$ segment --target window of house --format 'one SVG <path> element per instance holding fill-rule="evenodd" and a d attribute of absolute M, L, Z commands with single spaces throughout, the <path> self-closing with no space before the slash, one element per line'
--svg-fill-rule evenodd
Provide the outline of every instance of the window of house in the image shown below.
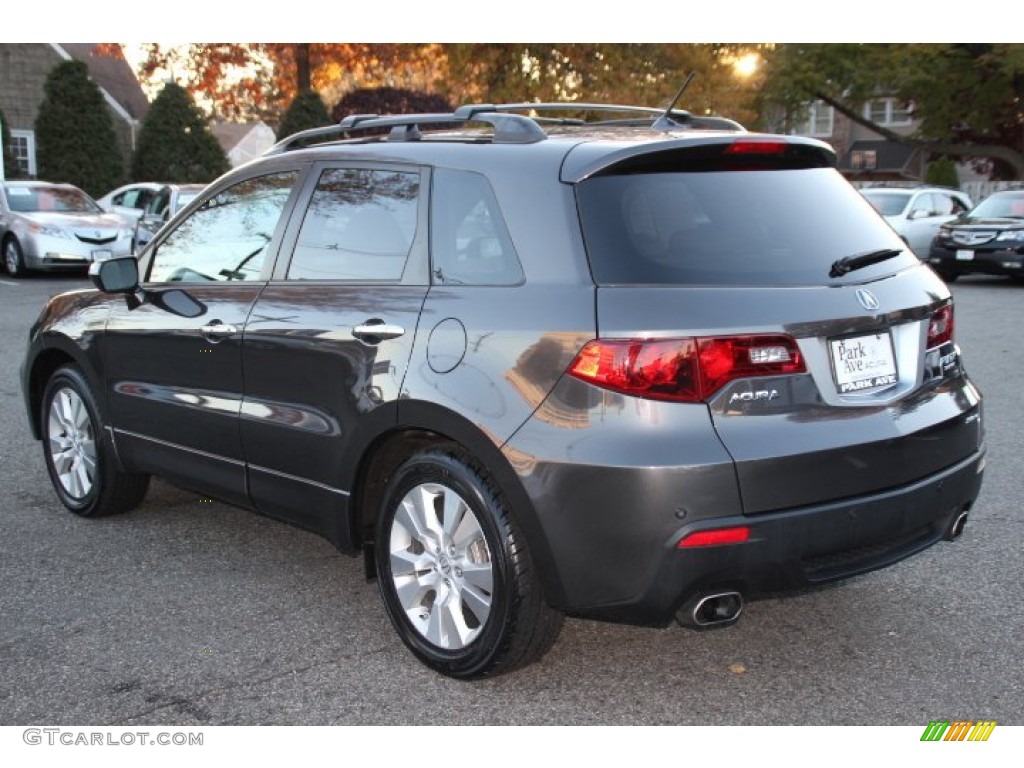
<path fill-rule="evenodd" d="M 912 108 L 909 103 L 892 97 L 875 99 L 866 103 L 864 109 L 864 117 L 879 125 L 886 126 L 909 125 L 912 119 Z"/>
<path fill-rule="evenodd" d="M 284 172 L 245 180 L 220 192 L 185 219 L 168 235 L 155 251 L 149 275 L 149 282 L 192 282 L 258 279 L 270 244 L 279 225 L 281 215 L 298 176 L 297 172 Z"/>
<path fill-rule="evenodd" d="M 876 150 L 855 150 L 850 153 L 850 165 L 851 169 L 857 171 L 874 170 L 877 166 L 877 154 Z"/>
<path fill-rule="evenodd" d="M 805 119 L 795 125 L 791 133 L 797 135 L 827 137 L 833 134 L 834 112 L 833 107 L 821 101 L 814 101 L 808 105 Z"/>
<path fill-rule="evenodd" d="M 18 165 L 18 175 L 32 178 L 36 177 L 36 160 L 34 131 L 28 130 L 10 130 L 12 152 Z M 14 173 L 8 171 L 7 176 L 14 177 Z"/>
<path fill-rule="evenodd" d="M 401 279 L 416 232 L 419 200 L 420 174 L 415 172 L 352 168 L 326 169 L 321 176 L 303 220 L 287 275 L 290 280 L 348 280 L 393 282 Z"/>

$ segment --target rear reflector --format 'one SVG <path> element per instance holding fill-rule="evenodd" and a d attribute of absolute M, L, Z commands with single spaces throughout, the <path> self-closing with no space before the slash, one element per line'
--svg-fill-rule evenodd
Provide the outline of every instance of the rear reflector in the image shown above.
<path fill-rule="evenodd" d="M 677 548 L 692 548 L 736 544 L 748 541 L 750 537 L 750 528 L 746 526 L 735 527 L 694 532 L 689 534 L 678 542 Z"/>
<path fill-rule="evenodd" d="M 603 388 L 644 398 L 680 402 L 700 402 L 706 400 L 727 383 L 734 379 L 803 373 L 806 368 L 795 339 L 781 335 L 750 335 L 746 336 L 637 340 L 594 340 L 584 346 L 568 369 L 569 375 Z"/>
<path fill-rule="evenodd" d="M 954 325 L 954 314 L 952 302 L 937 310 L 929 322 L 927 342 L 926 348 L 931 349 L 953 340 Z"/>

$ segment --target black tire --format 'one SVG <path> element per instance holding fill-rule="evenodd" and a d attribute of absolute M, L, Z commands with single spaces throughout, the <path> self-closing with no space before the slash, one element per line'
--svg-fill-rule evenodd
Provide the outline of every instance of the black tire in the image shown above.
<path fill-rule="evenodd" d="M 375 548 L 380 590 L 387 613 L 403 642 L 424 664 L 447 676 L 462 679 L 499 675 L 527 665 L 541 658 L 556 641 L 564 617 L 546 604 L 525 540 L 505 501 L 485 470 L 456 445 L 427 448 L 408 459 L 391 477 L 377 520 Z M 436 535 L 428 540 L 439 543 L 437 550 L 419 545 L 408 529 L 410 499 L 421 493 L 435 514 Z M 460 621 L 469 634 L 463 643 L 460 631 L 437 644 L 429 638 L 430 626 L 441 627 L 446 619 Z M 444 505 L 449 499 L 453 505 L 452 519 L 460 520 L 449 537 L 439 539 L 444 529 Z M 399 596 L 391 550 L 395 549 L 397 567 L 412 570 L 396 577 L 402 581 L 406 604 Z M 479 596 L 489 597 L 489 610 L 481 622 L 479 618 Z M 478 586 L 489 569 L 491 578 L 490 594 Z M 422 558 L 415 567 L 404 558 Z M 427 585 L 432 578 L 438 589 Z M 452 556 L 449 562 L 441 548 Z"/>
<path fill-rule="evenodd" d="M 24 253 L 17 238 L 12 235 L 5 239 L 3 245 L 3 262 L 6 272 L 12 277 L 24 277 L 27 271 L 24 259 Z"/>
<path fill-rule="evenodd" d="M 943 281 L 947 283 L 954 283 L 960 276 L 959 272 L 942 269 L 937 269 L 936 272 Z"/>
<path fill-rule="evenodd" d="M 129 511 L 141 503 L 148 489 L 149 475 L 129 474 L 118 470 L 116 460 L 103 437 L 103 427 L 91 388 L 79 369 L 72 364 L 58 369 L 49 379 L 43 392 L 40 419 L 44 457 L 51 481 L 59 499 L 72 512 L 85 518 Z"/>

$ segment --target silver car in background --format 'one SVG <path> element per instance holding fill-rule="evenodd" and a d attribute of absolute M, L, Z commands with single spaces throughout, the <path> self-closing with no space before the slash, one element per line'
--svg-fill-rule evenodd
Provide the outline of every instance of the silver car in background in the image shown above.
<path fill-rule="evenodd" d="M 133 252 L 137 253 L 151 241 L 155 235 L 166 222 L 195 199 L 206 187 L 202 184 L 168 184 L 161 186 L 151 198 L 141 216 L 136 222 L 132 244 Z"/>
<path fill-rule="evenodd" d="M 893 187 L 874 187 L 860 190 L 862 195 L 868 200 L 910 247 L 921 260 L 927 258 L 931 243 L 938 233 L 940 226 L 954 220 L 974 206 L 969 196 L 959 191 L 938 187 L 899 188 Z"/>
<path fill-rule="evenodd" d="M 124 219 L 114 213 L 105 213 L 100 206 L 81 190 L 71 185 L 42 182 L 19 181 L 0 184 L 0 240 L 6 272 L 11 276 L 22 276 L 27 270 L 55 270 L 86 267 L 93 262 L 129 255 L 131 251 L 132 230 Z"/>

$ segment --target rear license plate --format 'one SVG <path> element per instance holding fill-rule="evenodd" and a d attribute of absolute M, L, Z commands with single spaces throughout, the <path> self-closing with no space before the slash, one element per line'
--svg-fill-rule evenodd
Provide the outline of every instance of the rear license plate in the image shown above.
<path fill-rule="evenodd" d="M 955 256 L 956 260 L 969 261 L 974 259 L 974 251 L 962 249 L 957 249 Z"/>
<path fill-rule="evenodd" d="M 94 262 L 104 261 L 112 258 L 112 252 L 109 250 L 93 250 L 92 253 L 92 258 Z"/>
<path fill-rule="evenodd" d="M 839 339 L 830 341 L 830 348 L 836 385 L 839 392 L 843 394 L 875 389 L 895 384 L 897 371 L 891 338 L 888 332 Z"/>

